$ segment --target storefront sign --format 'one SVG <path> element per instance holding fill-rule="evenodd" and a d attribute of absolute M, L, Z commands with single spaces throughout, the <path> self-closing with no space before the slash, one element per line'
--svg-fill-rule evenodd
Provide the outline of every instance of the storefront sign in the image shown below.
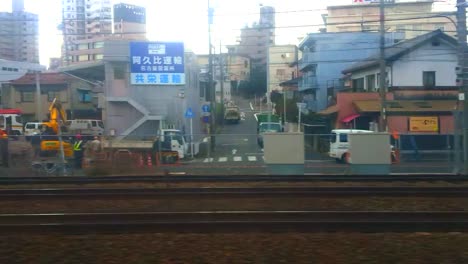
<path fill-rule="evenodd" d="M 409 124 L 409 131 L 414 132 L 435 132 L 439 131 L 439 122 L 438 117 L 410 117 Z"/>

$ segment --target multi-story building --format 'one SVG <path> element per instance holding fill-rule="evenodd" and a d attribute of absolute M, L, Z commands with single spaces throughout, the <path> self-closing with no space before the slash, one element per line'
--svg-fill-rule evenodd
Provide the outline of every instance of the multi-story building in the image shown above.
<path fill-rule="evenodd" d="M 267 54 L 268 46 L 271 46 L 275 44 L 275 38 L 274 34 L 275 30 L 275 11 L 274 7 L 264 6 L 260 8 L 260 18 L 259 23 L 255 23 L 250 27 L 246 27 L 241 30 L 240 40 L 238 45 L 227 45 L 230 54 L 239 54 L 246 55 L 251 58 L 252 66 L 261 65 L 266 65 L 267 59 Z"/>
<path fill-rule="evenodd" d="M 86 29 L 87 39 L 92 38 L 95 36 L 100 36 L 112 33 L 112 6 L 110 0 L 87 0 L 86 5 Z"/>
<path fill-rule="evenodd" d="M 299 89 L 309 110 L 314 111 L 319 111 L 331 104 L 337 91 L 343 88 L 342 77 L 341 71 L 347 67 L 373 54 L 378 51 L 379 37 L 379 33 L 367 32 L 343 32 L 339 33 L 316 33 L 308 34 L 306 38 L 299 44 L 299 48 L 302 52 L 302 58 L 299 64 L 299 69 L 302 73 L 302 77 L 299 83 Z M 401 40 L 402 36 L 397 33 L 387 33 L 386 44 L 389 45 Z"/>
<path fill-rule="evenodd" d="M 38 39 L 38 15 L 30 13 L 24 11 L 24 5 L 23 0 L 13 1 L 13 8 L 11 13 L 5 12 L 0 12 L 0 34 L 7 37 L 0 38 L 0 58 L 7 60 L 37 63 L 39 62 Z"/>
<path fill-rule="evenodd" d="M 293 79 L 297 77 L 297 72 L 296 68 L 291 68 L 291 64 L 298 60 L 298 50 L 297 46 L 293 45 L 277 45 L 269 47 L 269 58 L 268 73 L 269 77 L 268 86 L 268 92 L 277 91 L 282 92 L 283 88 L 280 84 L 285 81 Z"/>
<path fill-rule="evenodd" d="M 123 3 L 119 3 L 114 5 L 114 34 L 123 38 L 139 39 L 142 40 L 146 39 L 146 8 Z"/>
<path fill-rule="evenodd" d="M 62 0 L 62 14 L 63 20 L 62 27 L 64 43 L 62 51 L 63 52 L 62 56 L 65 65 L 73 64 L 75 61 L 75 57 L 71 52 L 75 50 L 78 42 L 85 39 L 90 39 L 97 38 L 108 35 L 112 33 L 112 8 L 110 0 Z"/>
<path fill-rule="evenodd" d="M 95 4 L 102 7 L 105 11 L 99 21 L 95 14 L 99 14 L 94 7 L 94 11 L 86 14 L 87 27 L 86 32 L 80 38 L 75 37 L 69 41 L 67 53 L 68 60 L 65 63 L 65 65 L 79 64 L 101 60 L 103 59 L 103 46 L 106 40 L 124 39 L 131 40 L 146 40 L 146 17 L 145 8 L 122 3 L 114 5 L 114 34 L 112 34 L 107 22 L 111 22 L 108 17 L 107 8 L 103 7 L 107 1 L 95 1 L 88 4 L 90 5 Z M 91 27 L 88 25 L 96 25 Z"/>
<path fill-rule="evenodd" d="M 434 30 L 440 29 L 453 37 L 456 33 L 456 25 L 455 27 L 456 15 L 452 12 L 436 12 L 433 8 L 434 0 L 423 0 L 419 1 L 403 2 L 387 1 L 385 8 L 385 23 L 387 32 L 403 32 L 405 39 L 410 39 Z M 355 1 L 355 3 L 350 5 L 328 6 L 326 15 L 322 15 L 327 32 L 343 32 L 378 31 L 380 14 L 378 1 Z"/>

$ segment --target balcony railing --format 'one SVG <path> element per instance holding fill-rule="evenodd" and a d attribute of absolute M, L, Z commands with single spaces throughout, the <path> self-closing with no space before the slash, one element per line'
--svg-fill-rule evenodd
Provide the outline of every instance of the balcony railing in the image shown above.
<path fill-rule="evenodd" d="M 300 82 L 299 83 L 299 90 L 316 89 L 320 88 L 318 86 L 317 76 L 302 76 L 302 78 Z"/>

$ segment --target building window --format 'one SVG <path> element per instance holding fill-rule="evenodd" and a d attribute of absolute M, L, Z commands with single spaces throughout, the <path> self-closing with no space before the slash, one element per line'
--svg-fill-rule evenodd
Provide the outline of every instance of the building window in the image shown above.
<path fill-rule="evenodd" d="M 114 79 L 125 79 L 125 67 L 122 65 L 115 65 L 113 71 L 114 69 Z"/>
<path fill-rule="evenodd" d="M 58 96 L 60 96 L 59 92 L 55 91 L 48 91 L 47 94 L 48 102 L 52 102 L 54 99 L 55 98 L 61 98 Z"/>
<path fill-rule="evenodd" d="M 375 90 L 375 75 L 373 74 L 371 75 L 367 75 L 366 78 L 366 88 L 368 91 L 372 91 Z"/>
<path fill-rule="evenodd" d="M 21 92 L 21 102 L 34 102 L 34 92 Z"/>
<path fill-rule="evenodd" d="M 436 76 L 435 71 L 424 71 L 423 74 L 423 86 L 426 87 L 434 87 L 436 84 Z"/>
<path fill-rule="evenodd" d="M 285 75 L 285 69 L 277 69 L 276 71 L 276 75 L 280 77 Z"/>
<path fill-rule="evenodd" d="M 90 91 L 86 91 L 80 90 L 78 91 L 79 97 L 79 102 L 84 103 L 90 103 L 91 101 L 91 96 Z"/>
<path fill-rule="evenodd" d="M 354 92 L 361 91 L 364 89 L 364 78 L 360 78 L 352 80 L 352 88 Z"/>

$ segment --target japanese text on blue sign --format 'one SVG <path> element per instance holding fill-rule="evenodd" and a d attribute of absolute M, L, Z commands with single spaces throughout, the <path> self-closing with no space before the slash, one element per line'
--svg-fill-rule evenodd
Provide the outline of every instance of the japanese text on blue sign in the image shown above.
<path fill-rule="evenodd" d="M 140 85 L 181 85 L 185 84 L 184 62 L 184 44 L 177 42 L 130 42 L 131 84 Z"/>

